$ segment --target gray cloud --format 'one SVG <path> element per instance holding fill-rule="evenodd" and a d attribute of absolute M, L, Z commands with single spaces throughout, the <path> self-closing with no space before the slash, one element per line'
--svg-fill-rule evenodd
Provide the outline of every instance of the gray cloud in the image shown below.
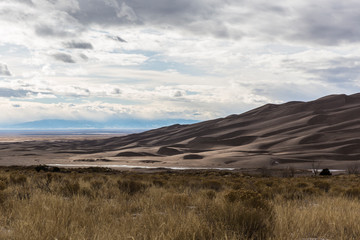
<path fill-rule="evenodd" d="M 77 11 L 70 14 L 81 22 L 85 24 L 89 24 L 94 23 L 98 24 L 113 25 L 137 24 L 141 24 L 142 22 L 137 16 L 135 12 L 132 7 L 128 6 L 128 4 L 124 2 L 115 0 L 93 0 L 91 4 L 86 0 L 78 0 L 81 11 Z"/>
<path fill-rule="evenodd" d="M 81 53 L 81 54 L 78 55 L 85 61 L 89 61 L 87 60 L 89 59 L 87 55 Z"/>
<path fill-rule="evenodd" d="M 113 39 L 113 40 L 126 43 L 127 41 L 122 38 L 118 36 L 108 36 L 108 38 Z"/>
<path fill-rule="evenodd" d="M 181 91 L 177 91 L 174 93 L 174 97 L 182 97 L 183 95 Z"/>
<path fill-rule="evenodd" d="M 52 57 L 57 60 L 60 61 L 67 63 L 75 63 L 75 62 L 72 57 L 71 55 L 63 53 L 55 53 L 57 54 L 53 54 Z"/>
<path fill-rule="evenodd" d="M 86 42 L 82 42 L 70 41 L 72 42 L 68 42 L 64 44 L 67 48 L 80 49 L 93 49 L 93 47 L 91 43 Z"/>
<path fill-rule="evenodd" d="M 360 2 L 352 1 L 323 1 L 318 1 L 305 5 L 303 8 L 297 9 L 296 18 L 294 21 L 295 32 L 291 36 L 292 39 L 298 39 L 323 45 L 337 45 L 342 43 L 359 42 L 360 38 L 360 30 L 357 26 L 360 20 L 360 16 L 358 10 L 360 7 Z"/>
<path fill-rule="evenodd" d="M 32 0 L 14 0 L 12 1 L 16 2 L 28 5 L 33 6 L 33 4 Z"/>
<path fill-rule="evenodd" d="M 360 80 L 360 57 L 337 57 L 332 59 L 314 62 L 310 61 L 306 62 L 302 62 L 294 60 L 287 60 L 282 62 L 285 67 L 306 73 L 311 75 L 313 79 L 319 80 L 325 82 L 336 84 L 352 83 Z"/>
<path fill-rule="evenodd" d="M 352 0 L 348 1 L 328 0 L 279 1 L 255 0 L 157 0 L 92 0 L 90 5 L 88 0 L 49 1 L 15 0 L 24 3 L 22 7 L 14 6 L 0 9 L 0 18 L 13 22 L 24 22 L 34 27 L 36 35 L 43 37 L 56 37 L 61 38 L 74 37 L 93 24 L 103 26 L 127 26 L 132 27 L 136 25 L 167 27 L 178 29 L 200 35 L 210 35 L 220 38 L 231 38 L 235 39 L 248 37 L 255 40 L 264 41 L 284 41 L 310 43 L 316 45 L 336 45 L 360 42 L 360 29 L 358 25 L 360 18 L 358 11 L 360 7 L 360 2 Z M 123 42 L 121 37 L 111 37 L 112 39 Z M 45 17 L 39 17 L 45 11 L 50 15 Z M 29 7 L 36 11 L 26 11 Z"/>
<path fill-rule="evenodd" d="M 11 74 L 9 70 L 8 69 L 7 65 L 0 63 L 0 76 L 3 75 L 7 76 L 11 76 Z"/>
<path fill-rule="evenodd" d="M 47 2 L 43 1 L 17 0 L 19 2 L 27 3 L 27 7 L 36 9 L 36 15 L 31 10 L 24 15 L 24 8 L 14 9 L 4 8 L 0 16 L 8 21 L 20 21 L 33 22 L 36 34 L 42 37 L 74 37 L 92 24 L 103 26 L 127 26 L 132 27 L 136 25 L 167 27 L 178 29 L 200 35 L 210 35 L 220 38 L 231 38 L 235 39 L 247 37 L 261 41 L 278 41 L 303 42 L 318 45 L 335 45 L 360 42 L 360 29 L 358 25 L 360 18 L 358 11 L 360 7 L 360 2 L 356 1 L 320 0 L 314 2 L 310 0 L 298 1 L 276 1 L 270 2 L 266 0 L 180 0 L 133 0 L 129 1 L 123 0 L 92 0 L 90 5 L 88 0 L 57 1 L 53 0 Z M 37 17 L 43 11 L 51 12 L 49 21 Z M 116 41 L 125 42 L 119 37 L 110 37 Z"/>
<path fill-rule="evenodd" d="M 79 0 L 79 5 L 81 10 L 71 14 L 85 24 L 92 23 L 118 25 L 130 25 L 139 24 L 171 26 L 175 28 L 181 28 L 199 34 L 211 34 L 217 37 L 225 38 L 256 37 L 264 40 L 275 39 L 285 39 L 291 41 L 300 41 L 323 45 L 337 45 L 343 43 L 360 42 L 360 29 L 358 25 L 360 18 L 358 11 L 360 7 L 360 2 L 328 0 L 292 2 L 284 1 L 277 1 L 270 3 L 264 0 L 251 1 L 241 0 L 228 0 L 224 1 L 212 0 L 134 0 L 130 1 L 110 0 L 94 0 L 91 5 L 85 0 Z"/>
<path fill-rule="evenodd" d="M 121 94 L 123 92 L 118 88 L 114 88 L 112 92 L 110 93 L 117 95 Z"/>
<path fill-rule="evenodd" d="M 74 33 L 68 31 L 63 29 L 59 29 L 59 28 L 46 25 L 39 25 L 35 27 L 35 32 L 38 36 L 47 37 L 73 37 L 74 35 Z"/>
<path fill-rule="evenodd" d="M 317 76 L 321 79 L 328 82 L 337 83 L 341 84 L 344 83 L 348 83 L 353 82 L 360 79 L 360 58 L 350 58 L 341 57 L 328 61 L 323 68 L 313 69 L 308 69 L 307 72 L 311 73 Z"/>
<path fill-rule="evenodd" d="M 77 11 L 69 14 L 84 24 L 91 24 L 93 23 L 107 25 L 128 25 L 132 26 L 137 25 L 158 25 L 173 26 L 177 28 L 182 28 L 193 32 L 206 33 L 212 33 L 213 29 L 215 34 L 227 32 L 225 25 L 222 21 L 218 20 L 222 18 L 220 11 L 225 4 L 230 0 L 225 1 L 211 0 L 155 0 L 151 1 L 141 0 L 126 1 L 112 0 L 94 0 L 89 5 L 87 0 L 79 0 L 79 4 L 81 11 Z"/>

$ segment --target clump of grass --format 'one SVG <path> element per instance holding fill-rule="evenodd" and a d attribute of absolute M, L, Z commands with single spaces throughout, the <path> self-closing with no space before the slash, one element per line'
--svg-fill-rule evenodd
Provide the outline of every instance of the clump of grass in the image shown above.
<path fill-rule="evenodd" d="M 0 180 L 0 191 L 5 190 L 7 187 L 7 182 L 6 182 L 2 180 Z"/>
<path fill-rule="evenodd" d="M 208 192 L 207 190 L 205 194 L 206 196 L 209 200 L 212 200 L 216 198 L 216 192 L 213 190 L 208 190 Z"/>
<path fill-rule="evenodd" d="M 220 182 L 216 180 L 207 180 L 205 181 L 204 181 L 202 185 L 203 185 L 203 187 L 207 189 L 211 189 L 216 191 L 220 191 L 223 187 L 223 184 Z"/>
<path fill-rule="evenodd" d="M 25 175 L 16 173 L 12 173 L 11 175 L 10 173 L 10 183 L 12 184 L 19 185 L 23 185 L 27 183 L 27 177 Z"/>
<path fill-rule="evenodd" d="M 80 190 L 80 185 L 78 181 L 64 180 L 62 184 L 62 185 L 59 190 L 61 195 L 65 196 L 66 197 L 71 197 L 79 194 Z"/>
<path fill-rule="evenodd" d="M 92 181 L 90 184 L 91 186 L 91 190 L 95 191 L 99 191 L 102 187 L 103 189 L 104 183 L 103 181 L 95 180 L 96 181 Z"/>
<path fill-rule="evenodd" d="M 239 239 L 266 239 L 273 235 L 273 221 L 274 221 L 272 209 L 270 205 L 257 202 L 255 203 L 251 203 L 250 199 L 254 200 L 258 198 L 251 194 L 246 196 L 233 192 L 226 194 L 225 196 L 226 202 L 220 202 L 216 203 L 206 210 L 206 214 L 209 222 L 211 225 L 222 224 L 224 229 L 228 230 L 234 234 L 234 238 Z"/>
<path fill-rule="evenodd" d="M 149 186 L 150 185 L 146 184 L 136 181 L 132 180 L 118 180 L 117 183 L 119 190 L 130 195 L 133 195 L 137 193 L 141 193 L 145 191 Z"/>
<path fill-rule="evenodd" d="M 351 198 L 355 198 L 360 199 L 360 188 L 358 187 L 352 187 L 354 188 L 347 189 L 344 193 L 345 196 Z"/>
<path fill-rule="evenodd" d="M 191 203 L 190 198 L 187 194 L 183 193 L 166 193 L 162 198 L 162 202 L 168 205 L 173 207 L 171 208 L 182 208 L 190 205 Z"/>
<path fill-rule="evenodd" d="M 331 186 L 330 183 L 323 181 L 316 181 L 318 182 L 314 182 L 314 186 L 326 192 L 328 192 L 329 191 Z"/>

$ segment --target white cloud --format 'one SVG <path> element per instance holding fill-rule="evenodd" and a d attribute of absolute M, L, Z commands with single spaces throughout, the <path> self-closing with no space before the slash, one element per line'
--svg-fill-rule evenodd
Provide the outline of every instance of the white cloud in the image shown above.
<path fill-rule="evenodd" d="M 334 0 L 308 1 L 283 1 L 271 2 L 263 0 L 250 1 L 186 0 L 125 1 L 111 0 L 77 0 L 66 0 L 50 1 L 44 0 L 18 1 L 2 0 L 0 4 L 0 58 L 5 64 L 0 64 L 0 98 L 14 100 L 8 106 L 22 106 L 9 110 L 8 120 L 21 115 L 24 106 L 34 110 L 41 119 L 58 117 L 52 108 L 69 118 L 96 118 L 96 113 L 104 119 L 114 115 L 156 118 L 170 117 L 205 119 L 244 111 L 268 102 L 278 103 L 293 100 L 308 100 L 332 93 L 352 93 L 360 90 L 359 47 L 358 15 L 356 11 L 360 6 L 356 1 L 339 2 Z"/>

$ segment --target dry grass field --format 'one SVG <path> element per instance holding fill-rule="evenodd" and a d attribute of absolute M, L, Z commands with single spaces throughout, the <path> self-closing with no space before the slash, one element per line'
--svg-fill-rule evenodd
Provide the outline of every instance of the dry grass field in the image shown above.
<path fill-rule="evenodd" d="M 123 172 L 106 169 L 63 169 L 59 172 L 53 172 L 48 169 L 37 171 L 32 167 L 2 167 L 0 171 L 0 239 L 158 239 L 311 239 L 357 239 L 360 235 L 360 200 L 359 175 L 342 175 L 327 177 L 262 177 L 233 172 L 215 171 L 167 171 L 155 173 Z"/>

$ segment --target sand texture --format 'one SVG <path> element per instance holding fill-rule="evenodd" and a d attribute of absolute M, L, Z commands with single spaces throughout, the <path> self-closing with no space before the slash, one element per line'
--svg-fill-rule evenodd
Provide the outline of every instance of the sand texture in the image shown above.
<path fill-rule="evenodd" d="M 360 158 L 360 94 L 348 95 L 332 95 L 309 102 L 290 102 L 278 105 L 268 104 L 242 114 L 188 125 L 174 125 L 140 133 L 117 137 L 80 140 L 37 140 L 21 142 L 6 142 L 0 143 L 0 165 L 26 165 L 52 163 L 65 164 L 93 164 L 97 165 L 116 164 L 163 167 L 173 166 L 178 167 L 220 167 L 243 168 L 295 166 L 301 168 L 310 168 L 314 161 L 321 167 L 345 169 L 357 163 Z"/>

